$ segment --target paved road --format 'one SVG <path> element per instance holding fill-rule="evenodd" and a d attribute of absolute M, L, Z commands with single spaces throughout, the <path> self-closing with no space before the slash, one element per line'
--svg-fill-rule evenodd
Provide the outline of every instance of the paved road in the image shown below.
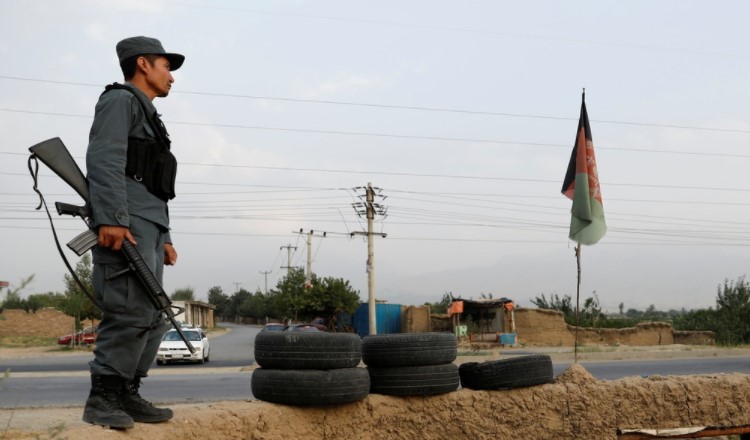
<path fill-rule="evenodd" d="M 176 403 L 205 402 L 227 400 L 245 400 L 253 398 L 250 388 L 251 371 L 239 371 L 241 367 L 251 366 L 254 362 L 254 340 L 261 327 L 223 324 L 230 332 L 211 338 L 210 362 L 202 365 L 181 363 L 162 366 L 154 365 L 144 383 L 141 393 L 145 398 L 158 403 Z M 87 363 L 94 357 L 90 352 L 82 355 L 0 360 L 0 371 L 10 371 L 10 376 L 0 382 L 0 408 L 16 408 L 81 405 L 86 399 L 90 386 Z"/>
<path fill-rule="evenodd" d="M 210 338 L 211 347 L 210 352 L 210 363 L 202 365 L 183 363 L 158 366 L 154 363 L 152 371 L 156 371 L 173 369 L 178 372 L 180 368 L 186 369 L 191 368 L 240 367 L 252 365 L 254 361 L 253 352 L 254 348 L 253 343 L 256 335 L 261 329 L 257 326 L 248 326 L 222 323 L 222 327 L 229 328 L 228 332 Z M 8 359 L 0 360 L 0 371 L 5 371 L 9 369 L 14 373 L 43 372 L 73 372 L 88 371 L 88 362 L 93 359 L 93 354 L 88 352 L 79 355 L 42 357 L 36 358 Z"/>

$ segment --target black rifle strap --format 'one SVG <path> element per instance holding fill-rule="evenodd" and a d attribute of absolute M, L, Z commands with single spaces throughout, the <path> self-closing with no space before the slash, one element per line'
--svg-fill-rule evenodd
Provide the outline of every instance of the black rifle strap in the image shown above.
<path fill-rule="evenodd" d="M 68 270 L 78 286 L 81 290 L 92 302 L 95 306 L 101 310 L 103 310 L 101 305 L 99 303 L 84 285 L 71 266 L 60 244 L 52 218 L 45 200 L 37 185 L 38 181 L 38 171 L 39 167 L 37 158 L 35 154 L 31 154 L 28 160 L 28 167 L 34 182 L 33 189 L 39 196 L 40 200 L 36 210 L 40 210 L 43 206 L 48 216 L 57 249 Z M 32 165 L 32 160 L 34 164 Z"/>
<path fill-rule="evenodd" d="M 106 86 L 103 94 L 113 89 L 118 89 L 125 90 L 133 94 L 139 103 L 146 119 L 152 127 L 159 142 L 160 142 L 169 150 L 171 146 L 171 140 L 169 139 L 169 135 L 164 124 L 156 111 L 150 114 L 147 104 L 145 103 L 140 95 L 129 87 L 116 82 Z"/>

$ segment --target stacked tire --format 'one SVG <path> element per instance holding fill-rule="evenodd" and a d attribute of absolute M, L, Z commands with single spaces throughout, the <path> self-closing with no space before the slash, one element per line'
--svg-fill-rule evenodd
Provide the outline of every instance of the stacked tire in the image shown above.
<path fill-rule="evenodd" d="M 362 339 L 355 333 L 323 333 L 279 332 L 263 331 L 256 336 L 254 352 L 256 361 L 261 368 L 254 370 L 251 379 L 251 389 L 254 396 L 261 400 L 282 404 L 311 406 L 350 403 L 364 399 L 369 394 L 370 378 L 366 369 L 357 367 L 361 361 L 362 349 Z"/>
<path fill-rule="evenodd" d="M 506 359 L 479 363 L 471 362 L 460 364 L 459 371 L 462 387 L 477 390 L 491 390 L 521 388 L 553 382 L 553 370 L 551 358 L 547 355 L 526 355 Z"/>
<path fill-rule="evenodd" d="M 453 362 L 457 355 L 457 344 L 455 336 L 451 333 L 434 333 L 416 333 L 373 335 L 364 337 L 362 343 L 362 360 L 366 364 L 370 379 L 370 393 L 401 396 L 427 396 L 447 393 L 457 390 L 460 382 L 458 368 Z"/>

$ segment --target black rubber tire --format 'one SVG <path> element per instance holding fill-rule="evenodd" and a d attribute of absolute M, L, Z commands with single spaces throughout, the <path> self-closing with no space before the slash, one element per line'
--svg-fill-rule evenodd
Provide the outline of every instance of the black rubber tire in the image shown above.
<path fill-rule="evenodd" d="M 362 359 L 366 365 L 377 367 L 388 367 L 434 365 L 439 365 L 453 362 L 457 355 L 457 343 L 455 335 L 451 333 L 427 332 L 429 333 L 411 333 L 376 335 L 365 336 L 362 341 Z"/>
<path fill-rule="evenodd" d="M 157 365 L 160 366 L 165 364 L 165 362 L 157 359 L 156 362 Z"/>
<path fill-rule="evenodd" d="M 261 367 L 279 369 L 302 370 L 324 370 L 356 367 L 361 362 L 362 348 L 362 341 L 358 334 L 350 333 L 323 333 L 277 332 L 261 332 L 256 335 L 254 351 L 255 360 Z"/>
<path fill-rule="evenodd" d="M 473 362 L 461 364 L 459 370 L 462 387 L 477 390 L 510 389 L 538 385 L 553 382 L 553 371 L 551 359 L 548 355 L 528 355 L 506 359 L 481 363 Z"/>
<path fill-rule="evenodd" d="M 367 367 L 370 377 L 370 393 L 400 396 L 425 396 L 449 393 L 457 390 L 460 382 L 457 364 L 448 363 L 439 365 L 395 367 Z"/>
<path fill-rule="evenodd" d="M 370 384 L 370 376 L 365 368 L 349 368 L 329 370 L 284 370 L 260 368 L 253 371 L 251 378 L 251 386 L 252 394 L 258 399 L 274 403 L 305 406 L 318 405 L 329 405 L 355 402 L 364 399 L 369 394 Z"/>

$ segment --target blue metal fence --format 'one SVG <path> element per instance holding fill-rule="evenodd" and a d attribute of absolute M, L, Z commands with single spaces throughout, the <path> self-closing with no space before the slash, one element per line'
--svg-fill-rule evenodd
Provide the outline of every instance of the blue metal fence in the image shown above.
<path fill-rule="evenodd" d="M 399 304 L 376 304 L 376 329 L 378 334 L 401 333 L 401 312 L 402 306 Z M 362 303 L 352 317 L 352 325 L 356 332 L 362 337 L 369 335 L 369 307 L 367 303 Z"/>

